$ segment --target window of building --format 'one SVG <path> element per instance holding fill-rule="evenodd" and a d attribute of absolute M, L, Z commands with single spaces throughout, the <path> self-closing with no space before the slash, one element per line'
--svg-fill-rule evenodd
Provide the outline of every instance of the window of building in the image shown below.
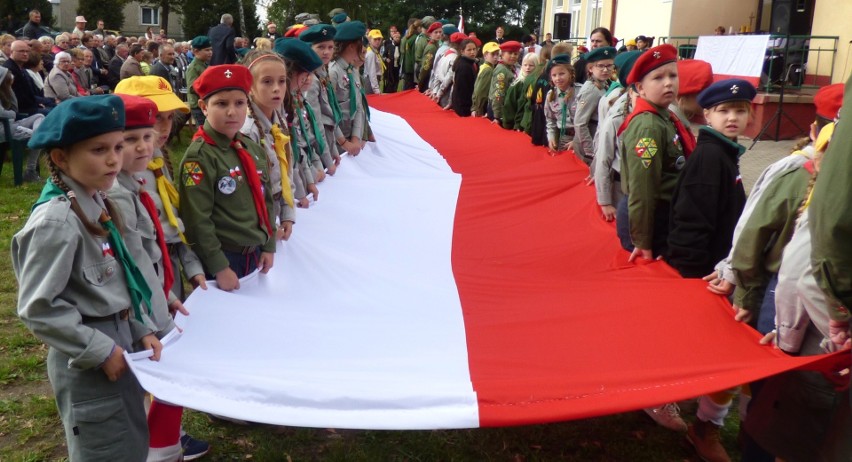
<path fill-rule="evenodd" d="M 160 13 L 158 8 L 145 7 L 141 7 L 141 25 L 160 25 Z"/>
<path fill-rule="evenodd" d="M 571 16 L 571 31 L 572 35 L 576 37 L 581 35 L 580 26 L 580 22 L 581 0 L 571 0 L 571 6 L 570 10 Z"/>
<path fill-rule="evenodd" d="M 603 0 L 589 0 L 587 7 L 587 16 L 586 29 L 587 33 L 590 32 L 596 28 L 601 26 L 600 23 L 603 5 Z"/>
<path fill-rule="evenodd" d="M 553 12 L 562 12 L 563 7 L 564 5 L 564 0 L 553 0 Z"/>

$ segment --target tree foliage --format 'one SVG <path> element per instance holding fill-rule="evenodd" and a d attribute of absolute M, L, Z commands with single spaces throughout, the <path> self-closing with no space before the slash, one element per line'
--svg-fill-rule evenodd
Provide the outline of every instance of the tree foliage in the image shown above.
<path fill-rule="evenodd" d="M 87 29 L 95 29 L 97 20 L 102 18 L 107 28 L 120 30 L 124 25 L 125 17 L 123 8 L 128 0 L 79 0 L 78 6 L 76 11 L 77 15 L 81 15 L 87 17 Z"/>
<path fill-rule="evenodd" d="M 186 37 L 191 38 L 200 35 L 206 35 L 210 27 L 220 24 L 221 15 L 228 13 L 234 17 L 234 27 L 238 36 L 253 38 L 261 34 L 258 28 L 259 22 L 257 15 L 254 0 L 242 0 L 245 17 L 245 31 L 242 27 L 239 12 L 239 0 L 183 0 L 182 10 L 183 14 L 183 32 Z"/>
<path fill-rule="evenodd" d="M 41 25 L 46 26 L 53 26 L 52 6 L 48 0 L 0 0 L 0 13 L 4 21 L 5 27 L 6 19 L 10 14 L 12 17 L 12 27 L 7 27 L 16 29 L 24 26 L 28 21 L 28 13 L 33 9 L 39 10 L 41 14 Z M 7 32 L 14 32 L 14 30 L 10 30 Z"/>
<path fill-rule="evenodd" d="M 268 19 L 287 25 L 292 24 L 296 14 L 305 12 L 318 14 L 323 22 L 329 22 L 328 12 L 337 7 L 343 8 L 348 14 L 350 18 L 363 21 L 371 28 L 380 28 L 385 30 L 391 25 L 396 25 L 401 31 L 405 30 L 408 18 L 422 18 L 428 15 L 457 24 L 459 20 L 459 6 L 463 8 L 466 32 L 474 31 L 481 37 L 492 37 L 497 26 L 502 25 L 506 30 L 506 35 L 511 38 L 517 38 L 539 28 L 541 2 L 520 0 L 436 0 L 426 2 L 419 0 L 362 0 L 358 1 L 322 0 L 273 0 L 268 9 Z"/>

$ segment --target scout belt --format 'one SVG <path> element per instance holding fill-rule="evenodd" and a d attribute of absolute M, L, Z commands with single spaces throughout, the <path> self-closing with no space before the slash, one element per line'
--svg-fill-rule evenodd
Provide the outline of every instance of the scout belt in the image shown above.
<path fill-rule="evenodd" d="M 82 323 L 87 324 L 110 321 L 124 321 L 128 319 L 129 315 L 129 308 L 124 309 L 110 315 L 101 317 L 82 315 Z"/>
<path fill-rule="evenodd" d="M 235 253 L 246 255 L 253 254 L 261 247 L 256 245 L 252 246 L 245 246 L 233 245 L 225 243 L 221 243 L 221 249 L 226 252 Z"/>

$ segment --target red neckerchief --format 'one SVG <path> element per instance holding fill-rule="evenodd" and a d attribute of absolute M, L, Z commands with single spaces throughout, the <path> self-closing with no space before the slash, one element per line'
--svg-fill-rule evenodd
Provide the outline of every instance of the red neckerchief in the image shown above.
<path fill-rule="evenodd" d="M 146 210 L 149 216 L 154 224 L 156 232 L 156 241 L 162 253 L 164 280 L 163 288 L 167 301 L 169 298 L 169 293 L 175 278 L 173 269 L 167 247 L 163 230 L 155 204 L 149 193 L 142 188 L 139 192 L 140 201 Z"/>
<path fill-rule="evenodd" d="M 260 177 L 258 175 L 255 162 L 251 156 L 239 140 L 234 139 L 229 146 L 236 150 L 244 173 L 251 191 L 260 226 L 268 231 L 269 236 L 273 236 L 273 232 L 263 194 Z M 200 127 L 193 137 L 193 140 L 200 137 L 209 145 L 216 145 L 215 141 L 203 130 L 203 127 Z"/>
<path fill-rule="evenodd" d="M 690 130 L 669 110 L 669 119 L 674 124 L 683 148 L 684 156 L 687 157 L 692 153 L 696 146 L 696 141 L 694 136 Z M 617 134 L 620 136 L 626 129 L 632 119 L 642 113 L 649 112 L 660 115 L 656 107 L 642 98 L 637 98 L 635 107 L 625 120 L 619 129 Z"/>

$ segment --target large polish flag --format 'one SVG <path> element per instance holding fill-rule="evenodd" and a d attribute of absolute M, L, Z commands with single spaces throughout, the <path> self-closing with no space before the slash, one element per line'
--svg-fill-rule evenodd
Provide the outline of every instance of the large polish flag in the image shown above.
<path fill-rule="evenodd" d="M 144 387 L 162 400 L 207 412 L 251 421 L 294 426 L 372 429 L 427 429 L 517 425 L 575 419 L 634 410 L 716 391 L 794 368 L 828 368 L 849 356 L 790 357 L 771 347 L 758 346 L 758 333 L 734 320 L 729 302 L 708 292 L 703 281 L 682 279 L 663 262 L 632 265 L 616 240 L 614 227 L 600 218 L 592 187 L 585 186 L 586 166 L 569 156 L 550 157 L 521 134 L 503 130 L 482 119 L 461 118 L 440 109 L 416 91 L 370 98 L 375 139 L 358 157 L 345 157 L 337 173 L 320 185 L 320 200 L 298 214 L 292 238 L 279 246 L 271 272 L 246 278 L 238 291 L 196 290 L 185 303 L 192 315 L 177 319 L 184 332 L 170 338 L 159 363 L 135 356 L 130 365 Z"/>

